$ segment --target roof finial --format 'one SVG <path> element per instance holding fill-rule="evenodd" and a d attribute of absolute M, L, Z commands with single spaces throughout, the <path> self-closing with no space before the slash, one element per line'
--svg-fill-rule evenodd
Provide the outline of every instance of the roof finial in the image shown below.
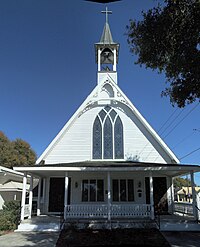
<path fill-rule="evenodd" d="M 106 23 L 108 23 L 108 14 L 112 14 L 112 11 L 108 11 L 108 10 L 107 6 L 105 11 L 101 11 L 102 14 L 103 12 L 106 16 Z"/>

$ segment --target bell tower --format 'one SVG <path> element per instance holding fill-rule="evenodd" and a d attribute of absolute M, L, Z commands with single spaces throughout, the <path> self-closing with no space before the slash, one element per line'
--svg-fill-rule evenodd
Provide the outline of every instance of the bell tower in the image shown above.
<path fill-rule="evenodd" d="M 108 14 L 110 14 L 113 12 L 109 11 L 108 11 L 107 6 L 105 11 L 101 11 L 106 15 L 106 20 L 101 38 L 99 42 L 95 44 L 95 48 L 96 62 L 98 66 L 98 84 L 101 83 L 102 79 L 106 76 L 104 75 L 110 75 L 108 76 L 112 78 L 117 85 L 117 65 L 118 61 L 119 45 L 118 43 L 113 42 L 113 40 L 108 21 Z"/>

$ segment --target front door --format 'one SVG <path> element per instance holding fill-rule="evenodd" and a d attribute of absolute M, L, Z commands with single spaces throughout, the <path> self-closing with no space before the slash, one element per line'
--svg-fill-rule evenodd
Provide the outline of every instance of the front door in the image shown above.
<path fill-rule="evenodd" d="M 164 213 L 168 212 L 167 192 L 167 182 L 166 177 L 153 177 L 153 192 L 154 206 L 155 212 Z M 150 204 L 150 190 L 149 177 L 146 177 L 145 180 L 146 198 L 146 203 L 149 204 Z"/>
<path fill-rule="evenodd" d="M 49 212 L 63 212 L 64 210 L 64 202 L 65 184 L 65 179 L 63 176 L 62 178 L 58 177 L 52 177 L 51 179 L 50 177 L 50 182 L 49 199 Z M 69 178 L 68 196 L 68 204 L 70 204 L 70 195 L 71 179 Z"/>
<path fill-rule="evenodd" d="M 153 181 L 154 199 L 155 211 L 162 213 L 164 213 L 168 212 L 167 192 L 167 182 L 166 177 L 153 177 Z"/>

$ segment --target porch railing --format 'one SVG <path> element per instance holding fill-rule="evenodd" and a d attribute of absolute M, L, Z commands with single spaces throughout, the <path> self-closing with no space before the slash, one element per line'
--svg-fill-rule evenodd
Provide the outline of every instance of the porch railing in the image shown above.
<path fill-rule="evenodd" d="M 182 213 L 184 216 L 184 214 L 187 215 L 193 215 L 193 205 L 190 203 L 182 202 L 182 203 L 180 202 L 176 202 L 178 203 L 174 203 L 174 211 L 178 213 Z"/>
<path fill-rule="evenodd" d="M 109 213 L 109 209 L 108 205 L 82 205 L 78 204 L 80 205 L 68 205 L 66 208 L 66 213 L 68 218 L 107 218 Z M 129 205 L 131 204 L 126 204 L 124 205 L 111 205 L 110 208 L 110 212 L 111 218 L 123 218 L 127 217 L 134 218 L 145 218 L 145 217 L 149 218 L 151 215 L 151 205 L 147 204 L 135 204 Z"/>

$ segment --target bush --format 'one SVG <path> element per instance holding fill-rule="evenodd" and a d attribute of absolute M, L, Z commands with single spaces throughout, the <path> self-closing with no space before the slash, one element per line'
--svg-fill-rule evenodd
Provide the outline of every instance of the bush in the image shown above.
<path fill-rule="evenodd" d="M 20 202 L 18 201 L 9 201 L 4 203 L 3 210 L 0 210 L 0 231 L 3 231 L 12 230 L 16 229 L 20 219 L 20 207 L 21 209 Z"/>

